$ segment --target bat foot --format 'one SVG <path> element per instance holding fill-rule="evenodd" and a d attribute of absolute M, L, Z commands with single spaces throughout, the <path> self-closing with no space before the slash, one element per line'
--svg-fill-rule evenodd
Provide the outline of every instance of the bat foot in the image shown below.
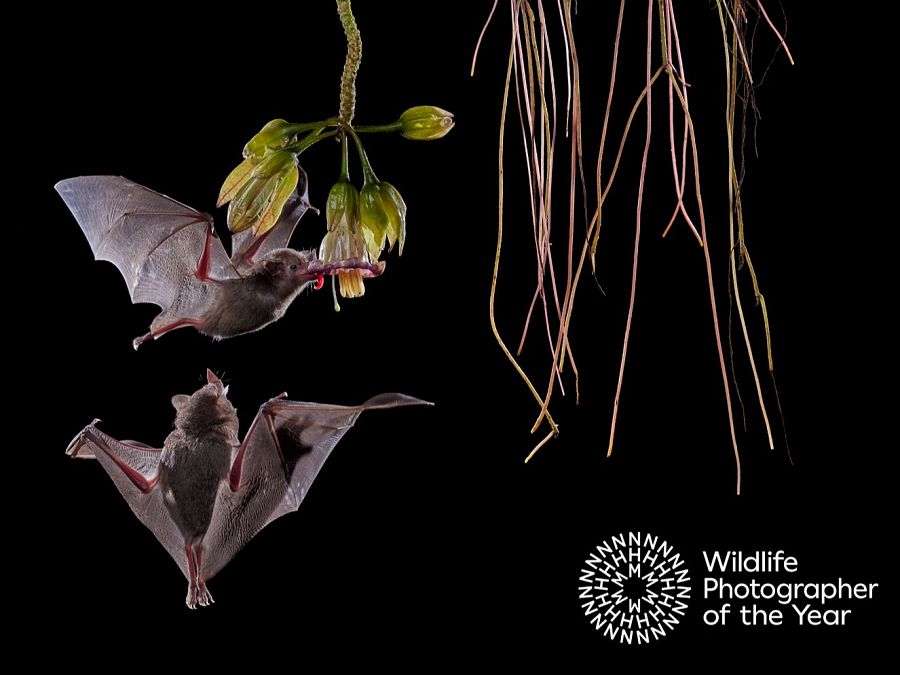
<path fill-rule="evenodd" d="M 134 349 L 136 352 L 142 343 L 155 338 L 152 332 L 149 332 L 144 335 L 135 338 L 132 343 Z"/>
<path fill-rule="evenodd" d="M 202 582 L 199 584 L 190 583 L 185 602 L 189 609 L 195 609 L 199 606 L 203 607 L 208 606 L 214 603 L 213 597 L 206 587 L 205 583 Z"/>
<path fill-rule="evenodd" d="M 199 606 L 208 606 L 214 603 L 213 597 L 206 587 L 204 583 L 201 583 L 198 592 L 197 598 Z"/>

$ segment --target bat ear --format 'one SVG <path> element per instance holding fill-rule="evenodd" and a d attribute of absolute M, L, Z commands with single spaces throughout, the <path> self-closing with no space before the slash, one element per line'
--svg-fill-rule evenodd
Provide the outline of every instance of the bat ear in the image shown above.
<path fill-rule="evenodd" d="M 263 267 L 269 272 L 274 272 L 278 270 L 282 266 L 282 262 L 275 260 L 263 260 Z"/>
<path fill-rule="evenodd" d="M 214 384 L 216 388 L 219 395 L 226 394 L 227 392 L 227 387 L 224 387 L 222 382 L 220 378 L 215 375 L 210 369 L 207 369 L 207 380 L 209 384 Z"/>
<path fill-rule="evenodd" d="M 188 395 L 180 394 L 172 396 L 171 402 L 174 408 L 178 411 L 186 404 L 190 397 Z"/>

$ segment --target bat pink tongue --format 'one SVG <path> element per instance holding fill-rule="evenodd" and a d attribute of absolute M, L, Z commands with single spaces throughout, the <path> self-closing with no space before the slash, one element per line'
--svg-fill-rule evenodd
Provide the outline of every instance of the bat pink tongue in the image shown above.
<path fill-rule="evenodd" d="M 324 285 L 324 277 L 322 274 L 318 274 L 316 278 L 315 287 L 314 285 L 315 290 L 321 290 Z"/>

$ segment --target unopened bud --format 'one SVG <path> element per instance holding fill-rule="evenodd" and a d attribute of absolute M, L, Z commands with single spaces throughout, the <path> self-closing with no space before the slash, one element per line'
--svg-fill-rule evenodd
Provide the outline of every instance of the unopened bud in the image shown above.
<path fill-rule="evenodd" d="M 332 187 L 328 196 L 326 208 L 326 219 L 328 232 L 341 228 L 354 229 L 359 220 L 359 194 L 356 188 L 351 183 L 341 180 Z"/>
<path fill-rule="evenodd" d="M 289 123 L 281 118 L 269 122 L 255 135 L 248 142 L 244 147 L 243 154 L 244 158 L 252 156 L 258 159 L 262 159 L 270 149 L 279 149 L 287 145 L 297 133 L 297 125 Z"/>
<path fill-rule="evenodd" d="M 454 127 L 454 121 L 452 113 L 434 106 L 416 106 L 407 110 L 400 116 L 399 121 L 401 125 L 401 135 L 412 140 L 431 140 L 438 139 L 446 135 Z"/>
<path fill-rule="evenodd" d="M 269 151 L 254 167 L 250 175 L 252 179 L 267 178 L 284 172 L 291 166 L 297 165 L 297 157 L 292 152 L 284 150 L 278 150 L 276 151 Z"/>
<path fill-rule="evenodd" d="M 370 255 L 373 259 L 377 259 L 385 245 L 385 239 L 390 249 L 399 240 L 401 255 L 405 239 L 406 217 L 406 206 L 399 192 L 389 183 L 378 181 L 365 183 L 360 194 L 360 222 L 364 230 L 368 231 L 366 237 Z"/>
<path fill-rule="evenodd" d="M 251 171 L 230 201 L 227 220 L 229 228 L 232 232 L 237 233 L 252 227 L 254 236 L 260 235 L 273 227 L 281 213 L 286 202 L 298 184 L 299 172 L 295 156 L 287 151 L 272 152 Z"/>

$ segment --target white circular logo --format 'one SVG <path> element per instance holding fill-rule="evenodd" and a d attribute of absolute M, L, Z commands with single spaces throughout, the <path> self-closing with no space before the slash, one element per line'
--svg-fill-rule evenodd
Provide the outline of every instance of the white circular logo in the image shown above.
<path fill-rule="evenodd" d="M 690 595 L 690 581 L 689 572 L 682 558 L 666 541 L 648 533 L 628 532 L 613 537 L 601 543 L 588 556 L 581 571 L 579 588 L 584 614 L 592 625 L 610 639 L 625 644 L 643 644 L 667 635 L 679 622 L 684 615 Z"/>

